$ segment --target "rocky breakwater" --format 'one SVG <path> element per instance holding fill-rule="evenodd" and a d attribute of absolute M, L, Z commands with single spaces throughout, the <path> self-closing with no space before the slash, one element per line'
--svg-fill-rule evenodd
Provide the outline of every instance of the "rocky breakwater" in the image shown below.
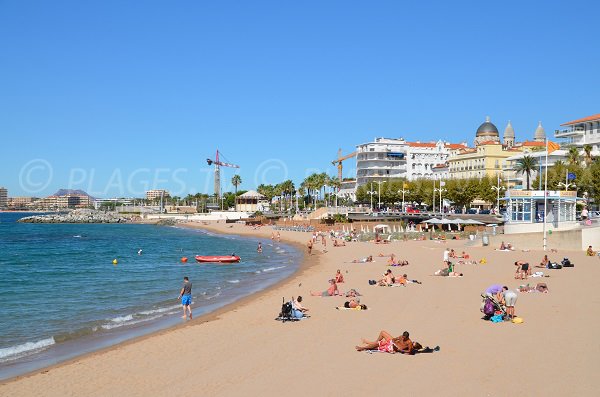
<path fill-rule="evenodd" d="M 107 212 L 83 209 L 81 210 L 75 210 L 65 214 L 54 214 L 31 216 L 22 218 L 17 222 L 30 223 L 123 223 L 130 222 L 131 218 L 122 216 L 115 212 Z"/>

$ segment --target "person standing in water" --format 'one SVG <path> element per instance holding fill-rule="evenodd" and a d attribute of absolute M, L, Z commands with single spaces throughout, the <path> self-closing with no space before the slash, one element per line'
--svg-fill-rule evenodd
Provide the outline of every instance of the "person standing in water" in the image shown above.
<path fill-rule="evenodd" d="M 258 253 L 262 253 L 262 244 L 260 241 L 258 244 L 257 251 Z"/>
<path fill-rule="evenodd" d="M 191 292 L 192 288 L 192 284 L 187 276 L 185 276 L 182 288 L 179 295 L 178 299 L 181 299 L 183 310 L 183 314 L 182 318 L 187 318 L 186 311 L 189 311 L 189 318 L 192 319 L 192 312 L 191 305 L 192 301 Z"/>

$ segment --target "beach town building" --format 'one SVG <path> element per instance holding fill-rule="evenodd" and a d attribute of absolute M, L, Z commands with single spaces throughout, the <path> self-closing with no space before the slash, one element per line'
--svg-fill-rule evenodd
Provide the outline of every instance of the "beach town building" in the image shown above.
<path fill-rule="evenodd" d="M 353 202 L 356 201 L 356 192 L 357 182 L 355 178 L 351 180 L 342 180 L 339 191 L 337 193 L 338 199 L 342 199 L 349 200 Z"/>
<path fill-rule="evenodd" d="M 436 165 L 437 166 L 432 167 L 432 172 L 434 181 L 435 180 L 444 180 L 449 178 L 450 177 L 449 170 L 449 164 L 450 163 L 446 162 L 445 163 Z"/>
<path fill-rule="evenodd" d="M 540 122 L 534 133 L 534 141 L 516 142 L 514 129 L 510 120 L 505 130 L 502 142 L 497 128 L 487 116 L 486 121 L 480 125 L 476 132 L 475 147 L 460 149 L 453 153 L 448 161 L 450 178 L 462 179 L 467 178 L 481 178 L 486 176 L 495 177 L 500 176 L 506 170 L 510 170 L 507 165 L 507 160 L 524 152 L 528 153 L 545 149 L 545 132 Z M 515 164 L 514 160 L 511 165 Z"/>
<path fill-rule="evenodd" d="M 427 179 L 435 179 L 433 168 L 441 164 L 445 164 L 453 152 L 463 149 L 467 147 L 466 143 L 460 144 L 455 144 L 447 143 L 440 140 L 436 142 L 409 142 L 407 150 L 407 179 L 412 180 L 424 178 Z"/>
<path fill-rule="evenodd" d="M 379 181 L 383 181 L 393 178 L 404 178 L 408 180 L 413 180 L 423 178 L 430 179 L 434 177 L 432 168 L 447 161 L 454 151 L 466 148 L 466 144 L 451 144 L 440 140 L 436 142 L 408 142 L 402 138 L 393 139 L 389 138 L 376 138 L 371 142 L 365 143 L 357 146 L 356 165 L 356 182 L 357 186 Z"/>
<path fill-rule="evenodd" d="M 236 211 L 253 213 L 259 211 L 263 211 L 267 205 L 268 206 L 265 196 L 253 190 L 250 190 L 236 197 Z"/>
<path fill-rule="evenodd" d="M 504 232 L 507 234 L 516 233 L 541 232 L 543 229 L 544 217 L 548 228 L 551 227 L 555 230 L 566 230 L 579 228 L 579 224 L 576 220 L 576 202 L 584 200 L 577 197 L 576 191 L 554 191 L 532 190 L 508 189 L 503 200 L 506 205 Z M 543 205 L 546 199 L 546 207 Z"/>
<path fill-rule="evenodd" d="M 2 187 L 0 187 L 0 208 L 4 208 L 8 206 L 8 191 L 6 188 Z"/>
<path fill-rule="evenodd" d="M 8 199 L 8 206 L 9 208 L 18 209 L 25 209 L 32 206 L 32 204 L 38 199 L 34 197 L 20 196 L 18 197 L 12 197 Z"/>
<path fill-rule="evenodd" d="M 94 200 L 94 205 L 95 209 L 97 209 L 101 207 L 106 205 L 115 206 L 119 205 L 120 206 L 131 206 L 135 205 L 136 198 L 108 198 L 98 199 L 98 198 Z"/>
<path fill-rule="evenodd" d="M 156 189 L 154 190 L 150 190 L 146 192 L 146 199 L 152 201 L 157 201 L 161 199 L 161 197 L 164 199 L 170 197 L 169 191 L 160 189 Z"/>
<path fill-rule="evenodd" d="M 408 144 L 403 138 L 394 139 L 388 138 L 375 138 L 374 141 L 358 145 L 357 144 L 356 166 L 356 174 L 357 186 L 361 186 L 373 182 L 386 180 L 390 178 L 405 178 L 407 174 L 407 166 L 406 155 Z"/>
<path fill-rule="evenodd" d="M 578 119 L 561 124 L 561 126 L 568 128 L 561 130 L 556 130 L 554 135 L 556 139 L 560 139 L 561 146 L 567 149 L 571 147 L 576 147 L 583 156 L 584 152 L 584 148 L 587 144 L 591 146 L 591 153 L 594 157 L 600 155 L 600 114 L 596 114 L 594 115 Z"/>
<path fill-rule="evenodd" d="M 501 177 L 504 185 L 512 189 L 521 189 L 525 187 L 527 177 L 525 173 L 520 173 L 516 171 L 518 161 L 527 155 L 535 159 L 537 167 L 530 175 L 530 181 L 531 185 L 540 173 L 544 174 L 546 166 L 551 167 L 558 161 L 566 161 L 568 154 L 567 150 L 560 149 L 551 152 L 548 156 L 546 164 L 546 150 L 539 151 L 524 151 L 508 158 L 506 158 L 503 164 L 502 175 Z M 530 186 L 530 188 L 534 188 L 543 189 L 541 185 L 536 186 Z"/>

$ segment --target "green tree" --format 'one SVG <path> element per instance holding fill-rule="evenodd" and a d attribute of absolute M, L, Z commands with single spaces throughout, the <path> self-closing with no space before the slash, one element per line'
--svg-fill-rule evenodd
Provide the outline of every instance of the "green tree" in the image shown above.
<path fill-rule="evenodd" d="M 242 183 L 242 179 L 241 176 L 236 174 L 232 177 L 231 182 L 234 187 L 235 193 L 234 192 L 234 197 L 237 197 L 238 187 Z M 237 212 L 237 203 L 234 199 L 234 203 L 235 209 Z"/>
<path fill-rule="evenodd" d="M 579 152 L 577 148 L 575 147 L 571 147 L 568 152 L 568 161 L 569 165 L 578 165 L 579 163 Z"/>
<path fill-rule="evenodd" d="M 590 165 L 591 164 L 593 160 L 591 152 L 592 152 L 592 146 L 588 144 L 585 144 L 583 148 L 585 156 L 585 159 L 586 165 Z"/>
<path fill-rule="evenodd" d="M 526 190 L 530 190 L 530 182 L 531 172 L 536 170 L 537 166 L 537 160 L 533 157 L 528 155 L 524 155 L 523 157 L 517 160 L 515 165 L 515 169 L 518 173 L 525 174 L 527 178 L 526 179 Z"/>

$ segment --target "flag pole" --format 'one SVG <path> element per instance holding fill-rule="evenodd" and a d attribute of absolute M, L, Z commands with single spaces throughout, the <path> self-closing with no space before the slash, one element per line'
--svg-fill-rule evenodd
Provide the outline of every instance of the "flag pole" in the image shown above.
<path fill-rule="evenodd" d="M 547 232 L 546 228 L 547 208 L 547 186 L 548 164 L 548 151 L 549 149 L 548 144 L 548 140 L 546 137 L 546 152 L 545 156 L 544 189 L 544 208 L 543 231 L 543 250 L 546 251 L 547 249 Z"/>

